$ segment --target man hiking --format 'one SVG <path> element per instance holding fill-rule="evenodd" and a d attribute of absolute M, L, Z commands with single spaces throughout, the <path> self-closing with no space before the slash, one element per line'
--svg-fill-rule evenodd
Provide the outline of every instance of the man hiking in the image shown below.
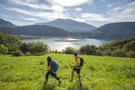
<path fill-rule="evenodd" d="M 51 74 L 54 78 L 58 80 L 58 86 L 59 86 L 61 82 L 59 78 L 57 76 L 56 72 L 58 68 L 58 65 L 56 61 L 51 59 L 50 55 L 49 57 L 48 55 L 47 60 L 48 64 L 47 62 L 48 70 L 46 74 L 46 79 L 45 84 L 46 84 L 48 80 L 48 76 Z"/>
<path fill-rule="evenodd" d="M 75 71 L 78 75 L 78 78 L 81 86 L 81 82 L 80 77 L 81 79 L 80 74 L 81 67 L 83 64 L 83 60 L 81 61 L 82 58 L 78 57 L 77 53 L 74 53 L 75 63 L 76 64 L 70 66 L 74 68 L 72 68 L 71 77 L 71 81 L 70 79 L 71 83 L 73 81 L 74 73 Z"/>

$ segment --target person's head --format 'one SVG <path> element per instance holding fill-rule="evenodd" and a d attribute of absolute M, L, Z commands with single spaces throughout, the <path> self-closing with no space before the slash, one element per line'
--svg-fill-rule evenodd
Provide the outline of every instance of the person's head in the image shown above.
<path fill-rule="evenodd" d="M 74 57 L 77 58 L 78 57 L 77 53 L 74 53 Z"/>
<path fill-rule="evenodd" d="M 46 65 L 50 66 L 49 65 L 52 60 L 50 56 L 47 57 L 48 64 Z"/>

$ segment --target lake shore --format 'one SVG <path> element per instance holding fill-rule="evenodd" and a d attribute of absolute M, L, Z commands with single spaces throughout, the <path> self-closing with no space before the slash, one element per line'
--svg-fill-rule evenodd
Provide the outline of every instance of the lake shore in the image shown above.
<path fill-rule="evenodd" d="M 44 43 L 48 45 L 51 51 L 52 50 L 56 50 L 61 51 L 67 47 L 73 47 L 74 49 L 78 49 L 82 46 L 89 44 L 90 45 L 94 45 L 98 47 L 103 44 L 110 42 L 110 41 L 101 40 L 89 38 L 79 38 L 79 39 L 77 38 L 73 38 L 69 37 L 71 38 L 67 37 L 53 37 L 49 38 L 45 38 L 35 39 L 30 39 L 22 40 L 22 42 L 26 42 L 27 43 L 31 42 L 35 42 L 39 41 Z"/>

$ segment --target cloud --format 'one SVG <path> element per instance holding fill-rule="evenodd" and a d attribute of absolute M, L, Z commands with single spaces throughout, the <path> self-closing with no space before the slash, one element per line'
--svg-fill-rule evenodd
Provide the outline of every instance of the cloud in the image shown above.
<path fill-rule="evenodd" d="M 37 5 L 37 1 L 39 0 L 24 0 L 26 1 L 20 0 L 8 0 L 9 3 L 14 4 L 26 6 L 30 7 L 34 9 L 45 10 L 50 10 L 50 7 L 48 5 L 39 3 Z M 29 3 L 32 2 L 34 3 Z"/>
<path fill-rule="evenodd" d="M 40 1 L 38 0 L 24 0 L 22 1 L 33 3 Z"/>
<path fill-rule="evenodd" d="M 82 8 L 76 8 L 74 9 L 78 12 L 82 11 Z"/>
<path fill-rule="evenodd" d="M 32 21 L 39 21 L 37 19 L 33 18 L 24 18 L 25 20 Z"/>
<path fill-rule="evenodd" d="M 93 0 L 46 0 L 49 2 L 53 3 L 66 7 L 70 7 L 77 6 L 87 3 L 92 3 Z"/>
<path fill-rule="evenodd" d="M 9 16 L 7 15 L 1 14 L 0 12 L 0 18 L 9 18 Z"/>
<path fill-rule="evenodd" d="M 68 16 L 68 14 L 64 14 L 61 12 L 62 13 L 58 12 L 43 12 L 41 11 L 37 13 L 34 15 L 44 19 L 48 19 L 53 20 L 53 19 L 62 18 L 66 19 Z"/>
<path fill-rule="evenodd" d="M 89 13 L 84 13 L 80 15 L 80 18 L 89 20 L 102 21 L 106 21 L 105 17 L 103 17 L 103 16 L 99 14 Z"/>
<path fill-rule="evenodd" d="M 73 18 L 73 20 L 80 22 L 85 22 L 86 20 L 85 19 L 77 18 Z"/>
<path fill-rule="evenodd" d="M 44 19 L 51 19 L 49 20 L 60 18 L 67 18 L 68 16 L 68 14 L 58 11 L 48 12 L 40 11 L 34 12 L 36 11 L 29 11 L 17 8 L 4 8 L 11 11 L 13 11 L 24 14 L 35 17 L 38 17 Z"/>
<path fill-rule="evenodd" d="M 130 3 L 129 3 L 125 5 L 119 5 L 110 9 L 110 10 L 106 12 L 109 18 L 108 17 L 108 21 L 113 22 L 120 22 L 131 21 L 135 21 L 135 1 Z"/>
<path fill-rule="evenodd" d="M 21 0 L 8 0 L 10 4 L 11 3 L 16 5 L 16 8 L 4 7 L 4 8 L 8 10 L 13 11 L 24 14 L 29 15 L 34 17 L 38 17 L 44 19 L 48 19 L 50 20 L 60 18 L 66 18 L 68 15 L 66 12 L 67 9 L 62 6 L 59 5 L 51 2 L 47 2 L 51 4 L 49 5 L 45 4 L 41 4 L 41 3 L 37 1 L 39 0 L 33 0 L 32 4 L 30 1 L 32 0 L 23 0 L 25 1 Z M 24 9 L 18 8 L 18 5 L 21 5 L 30 7 L 32 9 L 31 11 L 27 9 L 28 10 Z"/>
<path fill-rule="evenodd" d="M 22 26 L 25 25 L 33 25 L 34 23 L 29 22 L 25 21 L 27 22 L 19 21 L 18 19 L 18 21 L 10 19 L 4 18 L 4 20 L 12 22 L 14 25 Z"/>
<path fill-rule="evenodd" d="M 112 4 L 108 4 L 107 7 L 110 8 L 114 5 Z"/>
<path fill-rule="evenodd" d="M 8 22 L 9 21 L 16 25 L 20 26 L 29 25 L 33 25 L 34 23 L 29 22 L 25 21 L 27 22 L 20 21 L 10 20 L 8 18 Z"/>
<path fill-rule="evenodd" d="M 55 4 L 50 7 L 52 11 L 63 12 L 67 10 L 63 7 Z"/>
<path fill-rule="evenodd" d="M 78 18 L 76 19 L 86 21 L 90 20 L 88 21 L 106 22 L 110 23 L 113 22 L 129 22 L 127 21 L 132 22 L 134 22 L 135 20 L 135 0 L 134 2 L 130 2 L 130 3 L 124 5 L 119 3 L 119 4 L 114 5 L 113 3 L 113 5 L 111 4 L 109 8 L 111 8 L 105 13 L 107 14 L 101 15 L 103 14 L 89 13 L 84 13 L 80 14 Z"/>
<path fill-rule="evenodd" d="M 20 14 L 17 13 L 20 13 L 21 13 L 23 17 L 21 20 L 28 22 L 36 22 L 37 20 L 39 21 L 43 20 L 41 21 L 47 20 L 45 21 L 53 20 L 58 18 L 62 18 L 66 19 L 69 18 L 82 22 L 98 22 L 102 23 L 107 22 L 107 23 L 114 22 L 120 22 L 131 21 L 135 21 L 135 1 L 129 2 L 125 1 L 119 1 L 115 3 L 108 4 L 106 8 L 107 11 L 105 11 L 102 13 L 94 13 L 89 12 L 88 8 L 79 6 L 79 5 L 88 4 L 92 4 L 94 0 L 42 0 L 42 3 L 41 0 L 6 0 L 9 2 L 6 4 L 0 4 L 1 10 L 6 9 L 4 10 L 12 11 L 15 15 L 18 19 L 20 16 Z M 4 16 L 0 15 L 2 17 L 10 16 L 8 18 L 12 19 L 14 17 L 9 15 L 11 14 L 6 14 L 8 15 Z M 99 2 L 104 1 L 106 0 L 99 0 Z M 3 10 L 0 14 L 2 13 L 4 15 Z M 77 11 L 78 12 L 74 12 L 73 12 L 74 10 Z M 85 10 L 85 12 L 82 11 Z M 16 13 L 14 13 L 14 12 L 18 12 Z M 21 23 L 20 21 L 19 23 Z M 104 13 L 105 12 L 107 13 Z"/>
<path fill-rule="evenodd" d="M 34 16 L 33 13 L 29 12 L 29 11 L 17 8 L 13 8 L 7 7 L 8 8 L 5 7 L 4 9 L 17 12 L 24 14 L 25 14 L 29 15 Z"/>

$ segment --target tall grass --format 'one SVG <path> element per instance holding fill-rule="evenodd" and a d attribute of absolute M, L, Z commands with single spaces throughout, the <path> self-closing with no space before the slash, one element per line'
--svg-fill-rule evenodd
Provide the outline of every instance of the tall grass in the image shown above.
<path fill-rule="evenodd" d="M 61 54 L 47 54 L 43 56 L 28 56 L 14 57 L 6 55 L 7 56 L 0 56 L 0 90 L 134 90 L 135 88 L 135 59 L 131 58 L 128 58 L 110 57 L 93 56 L 79 55 L 84 58 L 85 62 L 83 68 L 81 69 L 81 73 L 82 87 L 80 87 L 79 82 L 77 82 L 78 79 L 76 74 L 75 74 L 73 82 L 69 82 L 69 81 L 71 77 L 71 69 L 69 65 L 72 63 L 74 63 L 74 59 L 73 55 Z M 49 77 L 49 81 L 46 85 L 44 84 L 46 71 L 42 71 L 41 69 L 47 69 L 47 64 L 46 60 L 47 56 L 51 56 L 53 60 L 54 58 L 59 64 L 59 68 L 57 73 L 60 78 L 62 82 L 59 87 L 57 84 L 59 83 L 51 76 Z"/>

